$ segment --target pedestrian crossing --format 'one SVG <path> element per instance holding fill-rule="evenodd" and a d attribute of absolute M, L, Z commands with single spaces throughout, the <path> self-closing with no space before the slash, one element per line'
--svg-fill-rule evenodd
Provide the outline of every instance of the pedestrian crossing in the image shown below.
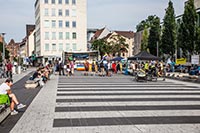
<path fill-rule="evenodd" d="M 91 127 L 114 126 L 119 126 L 150 125 L 173 125 L 180 124 L 178 125 L 189 124 L 200 124 L 200 87 L 196 85 L 189 85 L 177 82 L 169 81 L 146 82 L 136 82 L 130 77 L 119 78 L 119 77 L 104 78 L 94 77 L 75 76 L 73 77 L 59 77 L 59 80 L 57 88 L 56 101 L 55 114 L 53 122 L 53 128 L 78 127 Z"/>

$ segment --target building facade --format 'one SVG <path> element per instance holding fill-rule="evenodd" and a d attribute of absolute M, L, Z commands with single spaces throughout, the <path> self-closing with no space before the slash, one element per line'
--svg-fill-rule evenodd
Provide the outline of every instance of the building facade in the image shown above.
<path fill-rule="evenodd" d="M 20 43 L 15 43 L 15 42 L 12 38 L 9 43 L 6 45 L 6 49 L 9 51 L 10 61 L 13 61 L 15 57 L 16 60 L 19 56 Z"/>
<path fill-rule="evenodd" d="M 200 8 L 200 0 L 194 0 L 194 4 L 196 8 L 196 9 Z"/>
<path fill-rule="evenodd" d="M 62 52 L 72 51 L 86 51 L 87 49 L 87 9 L 86 11 L 87 1 L 85 0 L 36 0 L 35 5 L 35 44 L 36 42 L 35 49 L 35 54 L 38 56 L 42 56 L 45 58 L 53 58 L 62 57 Z"/>
<path fill-rule="evenodd" d="M 124 39 L 125 39 L 125 44 L 128 44 L 128 49 L 127 47 L 126 51 L 123 51 L 120 56 L 124 58 L 126 58 L 132 56 L 133 50 L 134 36 L 134 32 L 132 31 L 113 31 L 112 33 L 108 34 L 105 38 L 105 39 L 108 43 L 112 42 L 115 43 L 119 38 L 120 37 Z M 117 56 L 118 53 L 111 53 L 116 56 Z"/>

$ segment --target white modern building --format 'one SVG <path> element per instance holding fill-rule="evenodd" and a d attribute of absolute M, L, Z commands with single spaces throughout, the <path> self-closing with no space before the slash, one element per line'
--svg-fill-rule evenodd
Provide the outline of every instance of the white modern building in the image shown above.
<path fill-rule="evenodd" d="M 66 52 L 85 51 L 87 50 L 87 0 L 36 0 L 35 5 L 35 34 L 36 40 L 35 38 L 36 43 L 35 50 L 37 56 L 42 56 L 45 58 L 55 58 L 62 57 L 62 52 Z"/>

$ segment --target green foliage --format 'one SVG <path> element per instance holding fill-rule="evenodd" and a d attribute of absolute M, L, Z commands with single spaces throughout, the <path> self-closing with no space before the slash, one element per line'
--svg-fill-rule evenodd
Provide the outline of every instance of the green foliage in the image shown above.
<path fill-rule="evenodd" d="M 148 38 L 149 36 L 148 31 L 146 26 L 143 32 L 141 46 L 141 51 L 147 51 L 148 43 Z"/>
<path fill-rule="evenodd" d="M 99 53 L 101 57 L 102 58 L 104 54 L 108 52 L 109 47 L 104 39 L 97 39 L 99 40 L 94 40 L 92 43 L 92 47 L 91 45 L 92 50 L 96 50 L 100 52 Z"/>
<path fill-rule="evenodd" d="M 118 56 L 122 56 L 121 55 L 122 52 L 126 52 L 129 50 L 127 50 L 129 46 L 130 45 L 126 44 L 126 42 L 125 38 L 121 37 L 123 36 L 118 35 L 114 35 L 110 38 L 112 39 L 111 43 L 110 41 L 109 44 L 112 48 L 111 49 L 111 53 L 116 54 L 118 54 Z"/>
<path fill-rule="evenodd" d="M 159 43 L 160 39 L 160 18 L 156 16 L 154 16 L 151 21 L 152 21 L 150 28 L 149 34 L 148 45 L 149 50 L 151 54 L 156 55 L 157 55 L 157 43 Z"/>
<path fill-rule="evenodd" d="M 0 44 L 0 51 L 1 55 L 0 58 L 0 62 L 2 62 L 3 49 L 3 45 L 1 41 Z M 10 57 L 9 52 L 6 48 L 5 50 L 5 59 L 9 59 Z"/>
<path fill-rule="evenodd" d="M 198 54 L 200 54 L 200 27 L 197 28 L 196 37 L 196 45 L 195 49 Z"/>
<path fill-rule="evenodd" d="M 193 54 L 195 53 L 195 49 L 196 31 L 197 18 L 197 14 L 194 6 L 194 0 L 189 0 L 187 4 L 185 5 L 184 12 L 182 19 L 181 28 L 183 29 L 181 29 L 179 34 L 183 34 L 181 36 L 178 41 L 180 41 L 179 44 L 183 51 L 183 54 L 186 56 L 185 54 L 188 52 L 191 54 Z"/>
<path fill-rule="evenodd" d="M 176 35 L 176 29 L 175 14 L 173 6 L 173 3 L 170 1 L 169 0 L 168 7 L 166 10 L 166 11 L 163 24 L 163 28 L 162 32 L 161 43 L 160 47 L 159 47 L 163 54 L 166 54 L 171 56 L 172 58 L 175 52 Z"/>
<path fill-rule="evenodd" d="M 136 26 L 137 32 L 144 30 L 146 27 L 147 29 L 152 26 L 155 18 L 155 15 L 152 15 L 148 16 L 149 17 L 145 20 L 143 20 Z"/>

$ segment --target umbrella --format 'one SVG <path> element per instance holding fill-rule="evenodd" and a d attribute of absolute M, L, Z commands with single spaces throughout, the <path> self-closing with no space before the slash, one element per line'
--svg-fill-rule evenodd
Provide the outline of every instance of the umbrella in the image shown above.
<path fill-rule="evenodd" d="M 124 59 L 125 58 L 120 57 L 116 57 L 111 60 L 112 61 L 120 61 Z"/>

